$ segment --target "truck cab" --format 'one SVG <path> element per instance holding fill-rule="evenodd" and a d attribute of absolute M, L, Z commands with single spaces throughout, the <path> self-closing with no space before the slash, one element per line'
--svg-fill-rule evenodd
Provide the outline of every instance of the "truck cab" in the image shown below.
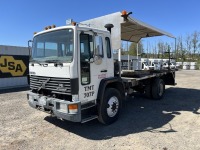
<path fill-rule="evenodd" d="M 102 31 L 85 27 L 82 27 L 69 25 L 69 26 L 47 29 L 34 35 L 32 51 L 32 56 L 30 61 L 29 70 L 30 85 L 31 91 L 28 93 L 29 105 L 35 108 L 41 108 L 47 111 L 52 111 L 57 117 L 81 123 L 82 119 L 80 114 L 82 109 L 96 105 L 96 98 L 98 93 L 100 81 L 105 78 L 113 78 L 114 76 L 113 55 L 111 51 L 111 47 L 110 32 L 106 31 Z"/>

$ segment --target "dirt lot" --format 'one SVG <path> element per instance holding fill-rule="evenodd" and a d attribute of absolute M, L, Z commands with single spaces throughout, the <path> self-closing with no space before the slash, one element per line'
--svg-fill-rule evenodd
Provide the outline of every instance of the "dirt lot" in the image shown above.
<path fill-rule="evenodd" d="M 153 101 L 137 96 L 133 99 L 128 99 L 124 104 L 124 110 L 121 115 L 119 120 L 115 123 L 109 126 L 105 126 L 101 124 L 96 120 L 84 124 L 62 121 L 51 117 L 47 114 L 36 110 L 29 107 L 26 98 L 26 91 L 6 91 L 0 94 L 0 149 L 4 149 L 8 150 L 15 149 L 61 149 L 65 150 L 74 149 L 96 149 L 124 149 L 146 150 L 150 149 L 161 150 L 199 150 L 200 148 L 200 95 L 200 71 L 178 71 L 176 81 L 178 85 L 174 87 L 167 87 L 166 93 L 164 99 L 161 101 Z"/>

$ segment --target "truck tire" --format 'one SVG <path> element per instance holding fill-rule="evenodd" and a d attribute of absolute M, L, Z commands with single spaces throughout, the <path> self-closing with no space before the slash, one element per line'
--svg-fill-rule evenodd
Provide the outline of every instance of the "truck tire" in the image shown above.
<path fill-rule="evenodd" d="M 144 92 L 144 96 L 147 98 L 151 99 L 152 97 L 152 89 L 150 84 L 149 84 L 145 86 Z"/>
<path fill-rule="evenodd" d="M 122 105 L 122 100 L 120 92 L 116 89 L 112 88 L 107 88 L 105 91 L 105 93 L 103 99 L 98 106 L 98 120 L 102 123 L 108 125 L 114 122 L 118 119 L 119 115 Z"/>
<path fill-rule="evenodd" d="M 152 98 L 155 100 L 160 100 L 163 96 L 165 92 L 165 84 L 163 80 L 158 78 L 156 78 L 152 84 Z"/>

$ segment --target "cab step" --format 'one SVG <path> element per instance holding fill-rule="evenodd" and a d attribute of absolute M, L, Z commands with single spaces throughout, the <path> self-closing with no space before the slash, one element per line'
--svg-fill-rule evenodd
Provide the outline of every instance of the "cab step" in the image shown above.
<path fill-rule="evenodd" d="M 81 123 L 85 123 L 92 120 L 99 118 L 97 117 L 99 116 L 95 115 L 93 116 L 92 116 L 82 119 Z"/>

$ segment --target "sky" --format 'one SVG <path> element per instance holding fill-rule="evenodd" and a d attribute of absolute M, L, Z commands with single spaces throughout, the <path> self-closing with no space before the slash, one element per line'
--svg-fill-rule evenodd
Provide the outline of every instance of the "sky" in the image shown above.
<path fill-rule="evenodd" d="M 27 46 L 27 41 L 33 38 L 33 33 L 43 30 L 46 26 L 55 24 L 57 26 L 61 26 L 65 25 L 67 19 L 71 18 L 78 22 L 89 19 L 101 16 L 120 11 L 125 10 L 133 12 L 132 17 L 133 17 L 163 30 L 173 34 L 174 36 L 185 35 L 188 33 L 191 33 L 195 31 L 200 31 L 200 0 L 132 0 L 67 0 L 59 0 L 55 1 L 51 0 L 2 0 L 0 3 L 0 45 Z"/>

